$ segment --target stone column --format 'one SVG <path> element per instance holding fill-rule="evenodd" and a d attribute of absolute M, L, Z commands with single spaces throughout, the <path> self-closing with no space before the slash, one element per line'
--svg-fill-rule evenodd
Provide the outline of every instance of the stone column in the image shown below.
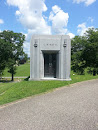
<path fill-rule="evenodd" d="M 33 38 L 33 36 L 31 40 L 30 51 L 30 81 L 31 79 L 38 80 L 39 79 L 39 75 L 40 71 L 39 68 L 40 66 L 39 67 L 40 63 L 40 59 L 39 55 L 40 57 L 39 51 L 40 53 L 39 49 L 40 49 L 39 43 L 39 39 Z"/>

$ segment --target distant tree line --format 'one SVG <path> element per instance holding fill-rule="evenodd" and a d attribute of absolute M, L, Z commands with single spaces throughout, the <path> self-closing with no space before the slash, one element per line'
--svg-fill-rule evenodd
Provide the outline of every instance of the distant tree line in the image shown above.
<path fill-rule="evenodd" d="M 86 68 L 88 73 L 90 73 L 94 75 L 97 75 L 98 73 L 98 29 L 90 28 L 89 28 L 84 35 L 85 36 L 76 36 L 72 39 L 71 43 L 72 45 L 71 52 L 72 70 L 77 73 L 80 74 L 84 74 L 85 72 L 85 68 Z"/>
<path fill-rule="evenodd" d="M 4 32 L 0 32 L 0 74 L 2 75 L 4 70 L 7 66 L 8 70 L 8 72 L 11 73 L 12 77 L 12 81 L 13 81 L 13 77 L 16 72 L 16 66 L 19 65 L 20 58 L 24 56 L 24 57 L 26 56 L 27 58 L 27 53 L 26 55 L 23 51 L 23 43 L 25 40 L 25 35 L 24 35 L 21 33 L 15 33 L 12 31 L 2 31 Z"/>

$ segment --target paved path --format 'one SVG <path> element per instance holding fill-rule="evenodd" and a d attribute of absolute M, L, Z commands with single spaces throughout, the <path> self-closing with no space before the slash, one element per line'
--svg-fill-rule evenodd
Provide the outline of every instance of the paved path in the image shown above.
<path fill-rule="evenodd" d="M 41 95 L 26 99 L 10 105 L 1 107 L 0 110 L 0 130 L 98 130 L 98 80 L 91 80 L 93 81 L 88 81 L 71 85 L 71 87 L 65 87 L 61 88 L 49 93 Z"/>

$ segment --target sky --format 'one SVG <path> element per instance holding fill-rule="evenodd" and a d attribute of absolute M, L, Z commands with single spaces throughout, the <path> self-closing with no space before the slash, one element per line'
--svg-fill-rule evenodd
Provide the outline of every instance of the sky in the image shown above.
<path fill-rule="evenodd" d="M 0 0 L 0 31 L 7 30 L 11 30 L 15 32 L 23 33 L 26 37 L 26 41 L 24 43 L 24 50 L 28 55 L 29 57 L 30 53 L 30 40 L 32 35 L 35 34 L 47 34 L 54 35 L 59 34 L 63 35 L 66 34 L 70 36 L 70 38 L 72 38 L 76 35 L 78 35 L 82 36 L 87 29 L 90 28 L 95 27 L 93 28 L 98 28 L 98 0 Z"/>

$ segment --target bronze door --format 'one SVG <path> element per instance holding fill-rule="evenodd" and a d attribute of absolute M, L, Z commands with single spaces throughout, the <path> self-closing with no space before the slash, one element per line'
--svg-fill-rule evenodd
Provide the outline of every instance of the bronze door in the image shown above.
<path fill-rule="evenodd" d="M 44 77 L 54 77 L 55 79 L 56 75 L 56 54 L 52 54 L 48 53 L 50 54 L 44 54 Z"/>

